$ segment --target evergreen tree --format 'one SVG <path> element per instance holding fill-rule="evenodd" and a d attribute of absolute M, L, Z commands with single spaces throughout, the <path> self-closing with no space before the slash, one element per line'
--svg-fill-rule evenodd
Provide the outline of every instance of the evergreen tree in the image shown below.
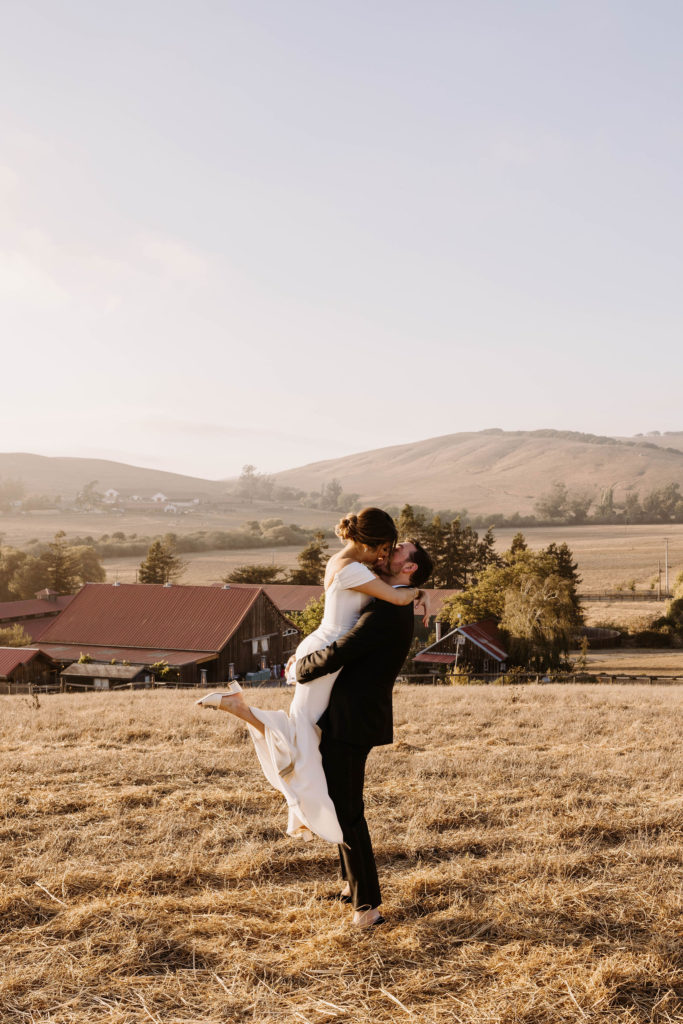
<path fill-rule="evenodd" d="M 309 544 L 301 551 L 297 557 L 299 568 L 291 571 L 288 583 L 296 584 L 306 584 L 323 585 L 327 559 L 328 545 L 322 532 L 317 532 Z"/>
<path fill-rule="evenodd" d="M 175 546 L 167 537 L 162 540 L 155 540 L 149 547 L 146 559 L 140 564 L 138 574 L 139 582 L 144 583 L 164 584 L 168 582 L 176 582 L 185 571 L 186 563 L 175 554 Z"/>
<path fill-rule="evenodd" d="M 281 582 L 285 571 L 283 567 L 265 564 L 255 564 L 238 566 L 223 578 L 223 582 L 228 583 L 271 584 Z"/>
<path fill-rule="evenodd" d="M 70 594 L 77 588 L 79 581 L 79 564 L 73 548 L 69 547 L 66 541 L 66 535 L 64 531 L 58 531 L 55 535 L 54 540 L 49 544 L 46 552 L 42 555 L 41 560 L 45 564 L 47 579 L 47 586 L 61 594 Z"/>
<path fill-rule="evenodd" d="M 417 539 L 422 542 L 425 536 L 426 526 L 425 517 L 422 513 L 416 512 L 410 504 L 405 504 L 401 510 L 396 524 L 399 537 L 403 540 L 411 538 Z"/>
<path fill-rule="evenodd" d="M 521 532 L 517 532 L 513 537 L 510 549 L 505 553 L 505 561 L 509 563 L 514 561 L 524 552 L 528 550 L 528 545 L 524 536 Z"/>

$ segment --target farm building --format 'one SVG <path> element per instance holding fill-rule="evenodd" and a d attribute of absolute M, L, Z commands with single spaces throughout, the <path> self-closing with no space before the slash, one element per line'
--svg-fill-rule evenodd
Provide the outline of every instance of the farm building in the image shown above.
<path fill-rule="evenodd" d="M 57 617 L 60 613 L 73 599 L 73 595 L 60 595 L 55 591 L 46 589 L 38 592 L 35 599 L 0 602 L 0 629 L 6 629 L 18 623 L 34 641 L 38 639 L 50 621 Z"/>
<path fill-rule="evenodd" d="M 92 663 L 80 663 L 76 662 L 64 669 L 60 674 L 61 686 L 62 690 L 91 688 L 97 690 L 106 690 L 115 688 L 119 686 L 139 684 L 144 685 L 152 682 L 153 673 L 145 667 L 132 665 Z"/>
<path fill-rule="evenodd" d="M 220 588 L 209 586 L 117 584 L 86 584 L 64 611 L 50 624 L 41 637 L 40 648 L 65 667 L 86 654 L 99 663 L 123 662 L 148 667 L 164 661 L 172 671 L 170 678 L 191 685 L 212 683 L 285 662 L 296 647 L 300 633 L 262 589 Z"/>
<path fill-rule="evenodd" d="M 505 671 L 508 654 L 504 648 L 494 620 L 489 619 L 479 622 L 457 627 L 437 641 L 417 654 L 414 661 L 420 663 L 466 668 L 476 672 L 487 673 L 499 673 Z"/>
<path fill-rule="evenodd" d="M 10 693 L 26 687 L 30 684 L 45 685 L 55 680 L 57 667 L 53 659 L 36 647 L 25 648 L 15 647 L 0 647 L 0 693 Z"/>

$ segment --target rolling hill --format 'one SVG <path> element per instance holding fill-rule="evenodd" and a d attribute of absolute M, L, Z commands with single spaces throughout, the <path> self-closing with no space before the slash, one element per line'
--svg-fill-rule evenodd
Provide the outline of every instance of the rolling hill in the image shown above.
<path fill-rule="evenodd" d="M 28 494 L 59 495 L 70 501 L 90 481 L 97 481 L 97 490 L 103 492 L 110 488 L 116 489 L 124 496 L 135 494 L 150 496 L 160 491 L 170 497 L 190 497 L 217 496 L 226 490 L 224 483 L 105 460 L 63 457 L 50 457 L 24 453 L 0 453 L 0 480 L 21 480 Z"/>
<path fill-rule="evenodd" d="M 317 491 L 332 479 L 338 479 L 346 492 L 357 492 L 365 504 L 400 505 L 408 501 L 440 509 L 467 509 L 472 513 L 531 514 L 536 501 L 556 480 L 565 483 L 570 491 L 584 491 L 599 497 L 605 488 L 613 487 L 617 502 L 630 490 L 643 494 L 676 481 L 683 488 L 683 432 L 631 438 L 607 437 L 568 431 L 540 430 L 527 432 L 492 429 L 478 432 L 458 433 L 314 463 L 273 474 L 275 482 L 308 491 Z M 0 453 L 0 479 L 22 479 L 27 492 L 72 498 L 88 481 L 97 480 L 97 490 L 116 489 L 125 497 L 134 493 L 149 496 L 160 490 L 170 497 L 190 496 L 216 498 L 233 488 L 235 481 L 215 481 L 101 460 Z"/>
<path fill-rule="evenodd" d="M 276 482 L 308 490 L 316 490 L 335 477 L 347 492 L 358 492 L 364 502 L 391 505 L 408 501 L 442 509 L 467 509 L 473 513 L 531 513 L 535 502 L 556 481 L 564 482 L 571 491 L 585 491 L 599 496 L 606 487 L 613 487 L 617 501 L 632 489 L 642 495 L 674 481 L 683 486 L 683 433 L 626 439 L 544 429 L 530 432 L 493 430 L 459 433 L 319 462 L 276 474 Z"/>

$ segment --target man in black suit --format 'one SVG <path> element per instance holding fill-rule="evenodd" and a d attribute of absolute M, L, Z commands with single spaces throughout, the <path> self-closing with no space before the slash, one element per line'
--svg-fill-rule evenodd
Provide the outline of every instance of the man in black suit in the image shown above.
<path fill-rule="evenodd" d="M 395 680 L 407 656 L 413 638 L 414 605 L 397 606 L 377 599 L 367 607 L 352 630 L 327 647 L 298 659 L 296 663 L 296 681 L 305 684 L 319 677 L 341 670 L 334 684 L 328 706 L 318 723 L 322 733 L 320 747 L 328 789 L 342 829 L 344 844 L 339 846 L 342 878 L 348 883 L 341 897 L 354 906 L 354 925 L 365 928 L 383 921 L 379 911 L 381 896 L 375 861 L 364 811 L 363 792 L 366 759 L 373 746 L 389 744 L 393 741 L 392 691 Z M 382 578 L 392 586 L 421 586 L 432 572 L 432 561 L 418 541 L 407 541 L 397 545 L 382 573 Z"/>

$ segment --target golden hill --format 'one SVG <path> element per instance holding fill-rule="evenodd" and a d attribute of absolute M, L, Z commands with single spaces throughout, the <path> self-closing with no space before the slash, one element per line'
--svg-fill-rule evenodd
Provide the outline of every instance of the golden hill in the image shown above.
<path fill-rule="evenodd" d="M 468 509 L 471 513 L 531 513 L 536 499 L 556 481 L 564 482 L 571 491 L 586 491 L 599 497 L 605 488 L 613 487 L 617 501 L 630 490 L 643 494 L 674 481 L 683 486 L 683 433 L 623 439 L 565 431 L 543 430 L 527 432 L 492 430 L 452 434 L 408 444 L 393 446 L 315 463 L 276 474 L 276 482 L 307 490 L 319 490 L 328 480 L 339 479 L 345 491 L 359 493 L 363 502 L 390 505 L 411 502 L 444 509 Z"/>
<path fill-rule="evenodd" d="M 162 492 L 168 497 L 191 497 L 214 496 L 225 491 L 225 485 L 218 482 L 169 472 L 134 466 L 108 460 L 64 457 L 50 457 L 24 453 L 0 453 L 0 480 L 21 480 L 28 494 L 60 495 L 70 501 L 88 482 L 97 481 L 96 490 L 102 492 L 112 488 L 127 496 L 137 494 L 149 498 L 157 492 Z"/>

